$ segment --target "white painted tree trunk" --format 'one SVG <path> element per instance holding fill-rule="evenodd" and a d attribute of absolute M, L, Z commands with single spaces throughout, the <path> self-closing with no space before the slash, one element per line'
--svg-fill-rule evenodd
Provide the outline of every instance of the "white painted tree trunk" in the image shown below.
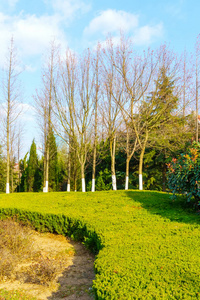
<path fill-rule="evenodd" d="M 68 182 L 67 187 L 67 192 L 70 192 L 70 184 Z"/>
<path fill-rule="evenodd" d="M 143 190 L 143 178 L 142 174 L 139 174 L 139 190 Z"/>
<path fill-rule="evenodd" d="M 10 192 L 9 187 L 9 183 L 6 183 L 6 194 L 9 194 Z"/>
<path fill-rule="evenodd" d="M 48 192 L 48 181 L 46 181 L 46 185 L 43 189 L 43 192 Z"/>
<path fill-rule="evenodd" d="M 112 182 L 113 190 L 117 190 L 116 179 L 116 175 L 112 175 Z"/>
<path fill-rule="evenodd" d="M 85 192 L 86 191 L 85 186 L 85 178 L 82 178 L 82 192 Z"/>
<path fill-rule="evenodd" d="M 129 177 L 127 175 L 126 177 L 125 186 L 125 190 L 128 190 Z"/>
<path fill-rule="evenodd" d="M 94 192 L 95 192 L 95 179 L 92 179 L 92 187 L 91 191 Z"/>

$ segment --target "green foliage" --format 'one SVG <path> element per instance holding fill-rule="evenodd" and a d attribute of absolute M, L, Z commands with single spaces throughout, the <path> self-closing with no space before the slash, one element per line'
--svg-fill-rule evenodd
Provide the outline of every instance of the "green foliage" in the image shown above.
<path fill-rule="evenodd" d="M 38 176 L 37 172 L 38 166 L 38 159 L 36 149 L 36 145 L 34 139 L 31 145 L 29 157 L 27 165 L 27 188 L 29 192 L 34 191 L 34 192 L 38 190 L 38 184 L 37 186 Z"/>
<path fill-rule="evenodd" d="M 106 190 L 110 190 L 112 188 L 111 177 L 111 172 L 106 168 L 105 167 L 104 171 L 100 171 L 99 174 L 98 178 L 97 176 L 96 189 L 97 191 Z"/>
<path fill-rule="evenodd" d="M 197 202 L 200 200 L 200 185 L 199 187 L 200 181 L 200 143 L 193 142 L 193 144 L 189 147 L 185 153 L 180 154 L 179 159 L 174 158 L 171 163 L 168 164 L 168 185 L 170 190 L 173 194 L 173 199 L 175 199 L 177 194 L 186 195 L 189 202 L 193 196 Z"/>
<path fill-rule="evenodd" d="M 66 235 L 83 242 L 89 249 L 98 254 L 95 261 L 96 277 L 94 284 L 96 299 L 118 299 L 122 300 L 133 299 L 199 299 L 200 247 L 200 216 L 185 209 L 183 197 L 177 197 L 177 201 L 173 203 L 168 194 L 159 192 L 107 191 L 106 192 L 84 193 L 51 193 L 47 194 L 27 193 L 4 195 L 0 195 L 0 218 L 14 215 L 24 223 L 31 222 L 36 229 Z"/>

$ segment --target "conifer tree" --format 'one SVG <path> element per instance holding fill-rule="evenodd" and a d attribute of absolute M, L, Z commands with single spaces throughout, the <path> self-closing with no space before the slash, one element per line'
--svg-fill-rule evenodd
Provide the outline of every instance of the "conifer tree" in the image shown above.
<path fill-rule="evenodd" d="M 30 152 L 27 169 L 27 181 L 28 191 L 30 192 L 35 191 L 37 190 L 36 179 L 37 179 L 36 177 L 38 166 L 38 159 L 36 149 L 36 145 L 34 139 L 31 145 Z"/>

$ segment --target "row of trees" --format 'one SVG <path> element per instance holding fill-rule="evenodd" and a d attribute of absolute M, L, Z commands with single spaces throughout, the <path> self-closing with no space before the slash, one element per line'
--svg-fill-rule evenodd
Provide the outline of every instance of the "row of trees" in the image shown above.
<path fill-rule="evenodd" d="M 49 54 L 42 72 L 42 89 L 36 91 L 34 98 L 42 137 L 42 167 L 40 166 L 42 174 L 35 176 L 43 180 L 43 192 L 49 191 L 49 181 L 52 170 L 52 143 L 50 137 L 56 136 L 57 143 L 64 140 L 65 164 L 64 171 L 67 178 L 67 191 L 71 191 L 71 185 L 73 181 L 73 189 L 77 189 L 76 182 L 80 172 L 82 191 L 85 192 L 86 186 L 85 178 L 91 173 L 91 190 L 95 192 L 95 180 L 97 172 L 97 166 L 99 161 L 103 164 L 103 157 L 105 149 L 101 151 L 107 144 L 109 151 L 110 168 L 113 190 L 117 190 L 116 165 L 116 154 L 123 153 L 125 176 L 125 189 L 129 188 L 130 160 L 134 165 L 133 158 L 138 159 L 139 189 L 143 189 L 143 170 L 144 158 L 156 155 L 162 157 L 162 176 L 164 181 L 166 170 L 166 160 L 182 147 L 194 136 L 198 141 L 198 99 L 199 77 L 199 38 L 195 47 L 195 57 L 188 57 L 185 51 L 180 58 L 164 44 L 154 51 L 150 49 L 139 54 L 135 50 L 131 41 L 122 35 L 119 43 L 116 46 L 110 37 L 103 46 L 99 44 L 94 51 L 87 49 L 81 56 L 67 49 L 64 56 L 59 53 L 59 47 L 52 41 Z M 7 188 L 5 192 L 9 192 L 10 174 L 11 132 L 17 132 L 11 124 L 14 124 L 19 112 L 14 105 L 17 101 L 15 85 L 17 76 L 12 54 L 13 44 L 12 39 L 10 54 L 10 66 L 7 70 L 7 78 L 5 89 L 7 93 L 5 97 L 6 110 L 7 156 Z M 20 174 L 24 174 L 31 157 L 31 151 L 29 158 Z M 24 190 L 31 191 L 28 181 Z M 36 165 L 40 164 L 36 159 Z"/>

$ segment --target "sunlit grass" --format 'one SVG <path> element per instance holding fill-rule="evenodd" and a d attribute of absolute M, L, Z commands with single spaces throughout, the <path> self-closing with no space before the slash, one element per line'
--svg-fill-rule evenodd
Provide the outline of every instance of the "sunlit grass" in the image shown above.
<path fill-rule="evenodd" d="M 81 223 L 72 228 L 78 228 L 79 235 L 81 229 L 89 235 L 85 242 L 92 249 L 92 243 L 100 241 L 103 248 L 99 253 L 95 262 L 95 266 L 97 273 L 94 285 L 97 297 L 103 299 L 200 299 L 200 227 L 199 222 L 200 216 L 185 206 L 185 200 L 180 197 L 176 202 L 172 202 L 168 194 L 158 192 L 120 191 L 110 191 L 106 192 L 84 193 L 59 193 L 39 194 L 33 193 L 6 195 L 0 195 L 0 208 L 15 208 L 27 211 L 41 213 L 36 217 L 43 219 L 47 213 L 53 219 L 53 215 L 66 216 L 74 220 L 80 220 Z M 61 224 L 65 225 L 65 220 L 56 225 L 50 226 L 52 230 L 60 230 Z M 88 243 L 87 241 L 90 237 L 89 231 L 94 231 L 98 236 Z M 41 222 L 37 221 L 38 228 L 43 226 Z M 70 227 L 67 223 L 65 232 Z M 72 238 L 73 233 L 69 231 Z"/>

